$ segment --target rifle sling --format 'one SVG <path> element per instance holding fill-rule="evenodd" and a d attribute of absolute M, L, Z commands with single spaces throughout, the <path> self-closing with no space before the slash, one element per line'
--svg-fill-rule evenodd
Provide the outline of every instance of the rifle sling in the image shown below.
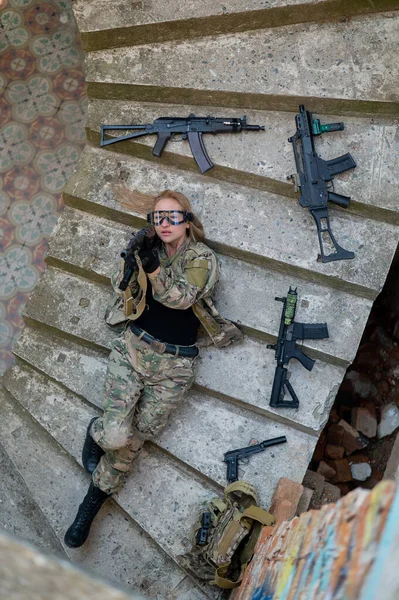
<path fill-rule="evenodd" d="M 139 299 L 133 297 L 131 291 L 130 286 L 128 286 L 124 292 L 123 299 L 124 305 L 123 309 L 125 315 L 128 320 L 135 320 L 139 318 L 143 312 L 146 304 L 147 277 L 142 266 L 140 258 L 136 255 L 136 259 L 138 267 L 138 274 L 137 279 L 140 289 L 140 295 Z"/>

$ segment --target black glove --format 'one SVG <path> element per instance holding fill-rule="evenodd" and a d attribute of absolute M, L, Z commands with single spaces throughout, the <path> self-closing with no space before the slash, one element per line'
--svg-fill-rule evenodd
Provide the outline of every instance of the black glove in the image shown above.
<path fill-rule="evenodd" d="M 158 238 L 154 231 L 154 235 L 146 235 L 144 239 L 143 244 L 141 248 L 138 252 L 138 256 L 140 257 L 144 271 L 147 273 L 151 273 L 155 271 L 160 265 L 158 254 L 156 250 L 156 246 L 158 245 Z"/>

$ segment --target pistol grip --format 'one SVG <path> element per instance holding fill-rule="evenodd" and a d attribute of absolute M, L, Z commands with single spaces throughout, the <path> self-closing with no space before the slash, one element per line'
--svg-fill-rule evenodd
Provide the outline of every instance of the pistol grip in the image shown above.
<path fill-rule="evenodd" d="M 238 480 L 238 459 L 236 458 L 231 458 L 233 457 L 224 460 L 227 462 L 227 481 L 230 483 L 234 482 Z"/>
<path fill-rule="evenodd" d="M 172 133 L 158 133 L 157 136 L 157 140 L 153 148 L 152 153 L 155 156 L 160 157 L 167 143 L 171 137 Z"/>

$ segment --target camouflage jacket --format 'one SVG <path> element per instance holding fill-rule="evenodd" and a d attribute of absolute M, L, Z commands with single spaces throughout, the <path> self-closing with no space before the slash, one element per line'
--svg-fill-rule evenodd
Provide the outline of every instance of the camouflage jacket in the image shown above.
<path fill-rule="evenodd" d="M 157 250 L 160 261 L 160 271 L 158 275 L 149 277 L 151 282 L 154 299 L 171 308 L 183 310 L 192 307 L 195 314 L 200 322 L 200 326 L 197 345 L 204 346 L 209 345 L 213 342 L 217 347 L 223 347 L 241 338 L 243 334 L 234 324 L 220 316 L 215 307 L 211 297 L 212 292 L 220 276 L 220 266 L 214 252 L 204 244 L 187 239 L 172 257 L 168 257 L 164 245 Z M 122 294 L 117 287 L 123 276 L 123 261 L 120 267 L 111 275 L 111 282 L 117 297 L 111 305 L 107 307 L 105 318 L 108 325 L 117 325 L 127 320 L 123 310 Z M 137 280 L 136 271 L 129 284 L 133 298 L 141 292 Z"/>

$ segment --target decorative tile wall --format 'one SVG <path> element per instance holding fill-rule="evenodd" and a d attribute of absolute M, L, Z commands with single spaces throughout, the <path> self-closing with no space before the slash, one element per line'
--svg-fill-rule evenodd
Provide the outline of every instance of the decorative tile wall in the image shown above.
<path fill-rule="evenodd" d="M 62 210 L 62 191 L 77 162 L 85 143 L 86 96 L 82 49 L 69 0 L 36 1 L 32 0 L 0 0 L 0 375 L 14 361 L 11 349 L 21 333 L 23 323 L 21 312 L 45 268 L 44 258 L 47 248 L 47 241 Z"/>

